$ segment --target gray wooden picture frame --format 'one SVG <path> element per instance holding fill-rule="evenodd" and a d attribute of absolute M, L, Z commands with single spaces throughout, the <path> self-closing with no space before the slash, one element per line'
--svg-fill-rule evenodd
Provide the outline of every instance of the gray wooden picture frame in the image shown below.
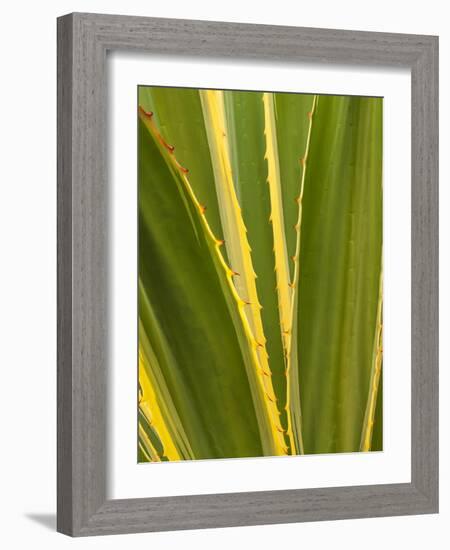
<path fill-rule="evenodd" d="M 58 18 L 58 432 L 57 531 L 75 536 L 282 523 L 398 515 L 434 513 L 438 511 L 438 37 L 380 33 L 75 13 Z M 411 403 L 412 425 L 412 479 L 410 483 L 116 500 L 107 500 L 106 437 L 107 416 L 106 397 L 108 354 L 108 192 L 106 138 L 106 112 L 107 98 L 106 53 L 111 50 L 130 50 L 146 53 L 254 59 L 401 67 L 410 68 L 412 77 L 412 243 L 412 384 Z"/>

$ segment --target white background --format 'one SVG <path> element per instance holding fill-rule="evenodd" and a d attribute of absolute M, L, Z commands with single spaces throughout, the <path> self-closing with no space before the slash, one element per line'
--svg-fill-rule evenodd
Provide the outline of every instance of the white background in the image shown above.
<path fill-rule="evenodd" d="M 110 272 L 113 276 L 110 295 L 112 310 L 108 411 L 109 427 L 109 497 L 114 498 L 129 498 L 250 491 L 405 482 L 411 481 L 410 472 L 410 354 L 411 344 L 410 317 L 410 254 L 411 166 L 410 135 L 411 105 L 410 98 L 411 78 L 409 70 L 372 69 L 359 67 L 328 67 L 308 64 L 283 65 L 271 63 L 235 62 L 228 60 L 178 60 L 161 56 L 141 56 L 119 52 L 109 57 L 109 127 L 121 129 L 109 133 L 109 173 L 111 190 L 112 238 Z M 383 96 L 383 152 L 384 260 L 383 373 L 384 390 L 383 397 L 384 426 L 383 453 L 349 453 L 278 458 L 264 458 L 233 460 L 186 461 L 175 463 L 136 465 L 135 443 L 137 438 L 136 421 L 136 400 L 137 262 L 137 185 L 131 191 L 129 181 L 137 181 L 136 151 L 137 147 L 136 83 L 199 87 L 258 89 L 276 85 L 276 90 Z"/>
<path fill-rule="evenodd" d="M 110 0 L 107 4 L 97 1 L 17 2 L 5 4 L 2 9 L 0 110 L 1 160 L 0 234 L 1 244 L 0 296 L 1 342 L 1 452 L 0 456 L 2 543 L 6 548 L 40 547 L 53 548 L 79 547 L 118 548 L 140 548 L 144 545 L 155 548 L 219 548 L 252 546 L 264 549 L 290 545 L 320 548 L 388 548 L 400 544 L 409 548 L 447 547 L 450 515 L 449 480 L 449 399 L 445 397 L 449 388 L 449 284 L 441 284 L 441 514 L 437 516 L 374 519 L 294 525 L 254 527 L 71 540 L 54 533 L 55 493 L 55 459 L 56 265 L 56 138 L 56 39 L 55 16 L 72 11 L 91 11 L 115 13 L 383 31 L 440 34 L 441 98 L 450 97 L 450 28 L 444 2 L 395 2 L 383 0 L 372 3 L 346 0 L 309 3 L 280 0 L 274 3 L 236 0 L 219 3 L 208 0 L 172 1 L 163 3 Z M 450 280 L 449 211 L 450 203 L 448 151 L 450 147 L 449 112 L 448 101 L 441 101 L 441 134 L 441 281 Z"/>

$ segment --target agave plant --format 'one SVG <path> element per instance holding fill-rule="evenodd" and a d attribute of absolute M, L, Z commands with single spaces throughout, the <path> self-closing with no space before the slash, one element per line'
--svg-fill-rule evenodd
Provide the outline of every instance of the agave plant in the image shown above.
<path fill-rule="evenodd" d="M 290 455 L 378 450 L 382 448 L 382 98 L 147 87 L 139 87 L 139 462 L 149 461 Z"/>

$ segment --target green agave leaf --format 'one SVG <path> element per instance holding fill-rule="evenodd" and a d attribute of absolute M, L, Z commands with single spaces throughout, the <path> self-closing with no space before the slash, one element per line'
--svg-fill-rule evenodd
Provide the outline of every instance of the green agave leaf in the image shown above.
<path fill-rule="evenodd" d="M 262 307 L 261 316 L 266 337 L 266 347 L 269 358 L 273 387 L 278 400 L 282 427 L 287 428 L 286 412 L 284 408 L 286 401 L 286 382 L 284 357 L 279 319 L 277 298 L 273 234 L 269 221 L 271 206 L 267 179 L 268 175 L 267 164 L 265 160 L 266 146 L 264 135 L 264 115 L 262 93 L 254 92 L 224 91 L 224 98 L 228 129 L 228 136 L 235 186 L 252 251 L 253 266 L 257 275 L 256 282 L 259 301 Z"/>
<path fill-rule="evenodd" d="M 269 187 L 271 210 L 270 218 L 273 234 L 279 317 L 285 362 L 286 388 L 286 398 L 287 430 L 292 454 L 303 454 L 304 450 L 301 421 L 301 407 L 298 383 L 297 328 L 296 318 L 298 300 L 299 256 L 301 216 L 301 202 L 304 186 L 305 162 L 309 146 L 312 116 L 316 102 L 316 97 L 298 96 L 293 99 L 285 94 L 263 93 L 264 117 L 264 130 L 268 171 L 267 180 Z M 288 227 L 291 238 L 290 253 L 288 243 Z M 292 202 L 296 202 L 296 208 L 292 208 Z M 301 174 L 297 173 L 301 164 Z M 278 98 L 278 112 L 276 107 Z"/>
<path fill-rule="evenodd" d="M 305 453 L 358 451 L 369 392 L 378 306 L 382 242 L 382 176 L 381 172 L 382 140 L 382 100 L 377 98 L 320 96 L 311 135 L 311 141 L 304 189 L 300 255 L 300 272 L 298 322 L 298 345 Z"/>
<path fill-rule="evenodd" d="M 219 238 L 223 235 L 217 197 L 215 192 L 214 177 L 199 94 L 197 89 L 165 87 L 141 87 L 139 89 L 139 103 L 146 111 L 154 113 L 155 122 L 161 134 L 167 143 L 176 147 L 175 154 L 178 162 L 189 170 L 189 181 L 200 203 L 207 207 L 208 217 L 208 222 L 214 234 Z"/>
<path fill-rule="evenodd" d="M 163 447 L 167 448 L 166 453 L 172 460 L 195 458 L 181 420 L 179 416 L 166 383 L 164 373 L 170 371 L 170 363 L 174 361 L 169 345 L 156 319 L 152 306 L 147 297 L 141 281 L 139 281 L 139 352 L 140 366 L 145 372 L 139 371 L 139 377 L 142 393 L 140 408 L 144 414 L 146 412 L 142 403 L 143 397 L 147 397 L 150 413 L 158 411 L 161 417 L 159 421 Z M 150 385 L 150 391 L 145 387 L 144 382 Z"/>
<path fill-rule="evenodd" d="M 299 207 L 297 200 L 299 195 L 302 175 L 302 165 L 305 153 L 310 120 L 309 116 L 313 109 L 314 95 L 304 94 L 282 93 L 273 93 L 276 121 L 276 130 L 278 149 L 280 176 L 282 183 L 283 206 L 287 251 L 290 258 L 295 255 L 297 233 L 296 228 Z M 294 274 L 294 264 L 290 262 L 290 273 L 292 281 Z"/>
<path fill-rule="evenodd" d="M 195 458 L 259 456 L 263 452 L 257 417 L 246 372 L 249 352 L 247 340 L 240 323 L 236 299 L 232 295 L 227 277 L 231 276 L 219 262 L 211 235 L 205 230 L 204 211 L 190 197 L 183 180 L 183 172 L 176 168 L 175 162 L 169 163 L 167 148 L 153 136 L 141 118 L 139 125 L 139 236 L 139 276 L 156 320 L 166 339 L 159 341 L 159 346 L 165 346 L 165 354 L 158 354 L 158 344 L 151 342 L 164 375 L 165 382 Z M 145 332 L 149 342 L 156 336 L 153 330 Z M 139 301 L 140 314 L 143 301 Z"/>
<path fill-rule="evenodd" d="M 383 377 L 381 371 L 381 377 L 380 377 L 377 395 L 377 403 L 375 413 L 375 417 L 374 426 L 371 444 L 371 451 L 379 451 L 383 450 Z"/>
<path fill-rule="evenodd" d="M 253 396 L 255 403 L 262 401 L 266 412 L 260 431 L 266 431 L 266 426 L 270 427 L 270 446 L 264 448 L 265 454 L 279 455 L 286 454 L 287 448 L 280 422 L 280 414 L 274 392 L 266 345 L 266 339 L 261 314 L 261 307 L 256 284 L 256 276 L 246 228 L 236 191 L 230 152 L 230 138 L 225 109 L 224 93 L 219 90 L 201 90 L 200 93 L 212 163 L 214 171 L 216 191 L 219 201 L 221 219 L 228 256 L 233 267 L 240 274 L 234 281 L 237 294 L 245 300 L 244 315 L 251 334 L 250 343 L 255 349 L 254 369 L 248 372 L 251 382 L 258 394 Z"/>
<path fill-rule="evenodd" d="M 299 194 L 296 200 L 298 204 L 297 220 L 295 225 L 296 235 L 295 248 L 293 258 L 294 269 L 291 280 L 290 327 L 290 335 L 289 346 L 287 350 L 287 391 L 288 399 L 286 407 L 288 414 L 288 432 L 294 449 L 303 454 L 305 452 L 303 439 L 302 412 L 299 383 L 298 338 L 299 338 L 298 321 L 299 288 L 300 272 L 300 249 L 302 229 L 303 209 L 303 198 L 311 140 L 313 121 L 318 102 L 318 96 L 313 96 L 311 109 L 308 113 L 308 127 L 306 131 L 306 139 L 304 145 L 304 153 L 301 160 L 302 172 Z"/>
<path fill-rule="evenodd" d="M 377 412 L 378 391 L 379 391 L 382 367 L 382 344 L 383 340 L 382 321 L 383 289 L 383 275 L 382 268 L 380 268 L 379 294 L 378 301 L 376 321 L 374 332 L 371 370 L 366 408 L 362 431 L 361 435 L 360 450 L 365 452 L 371 450 L 375 420 Z"/>
<path fill-rule="evenodd" d="M 147 457 L 147 461 L 166 461 L 168 460 L 164 453 L 164 447 L 158 434 L 152 426 L 150 422 L 143 412 L 140 409 L 139 414 L 139 444 L 141 452 Z"/>
<path fill-rule="evenodd" d="M 267 179 L 271 209 L 269 218 L 272 228 L 274 248 L 274 267 L 276 275 L 276 288 L 278 300 L 279 321 L 284 352 L 287 357 L 290 341 L 291 310 L 290 262 L 287 250 L 286 235 L 284 224 L 284 214 L 283 187 L 280 175 L 279 155 L 276 131 L 276 123 L 273 93 L 263 93 L 265 149 L 265 158 L 267 162 Z"/>

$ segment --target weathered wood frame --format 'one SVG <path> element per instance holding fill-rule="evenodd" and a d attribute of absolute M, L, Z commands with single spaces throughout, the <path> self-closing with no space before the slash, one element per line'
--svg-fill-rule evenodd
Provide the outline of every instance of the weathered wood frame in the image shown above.
<path fill-rule="evenodd" d="M 72 536 L 282 523 L 366 517 L 433 513 L 438 511 L 438 37 L 427 36 L 133 17 L 76 13 L 58 18 L 58 494 L 57 529 Z M 106 148 L 106 51 L 126 49 L 155 54 L 206 56 L 316 62 L 334 64 L 386 65 L 411 68 L 412 79 L 412 321 L 412 479 L 412 483 L 119 500 L 106 500 L 106 396 L 108 303 L 107 299 L 108 191 Z"/>

